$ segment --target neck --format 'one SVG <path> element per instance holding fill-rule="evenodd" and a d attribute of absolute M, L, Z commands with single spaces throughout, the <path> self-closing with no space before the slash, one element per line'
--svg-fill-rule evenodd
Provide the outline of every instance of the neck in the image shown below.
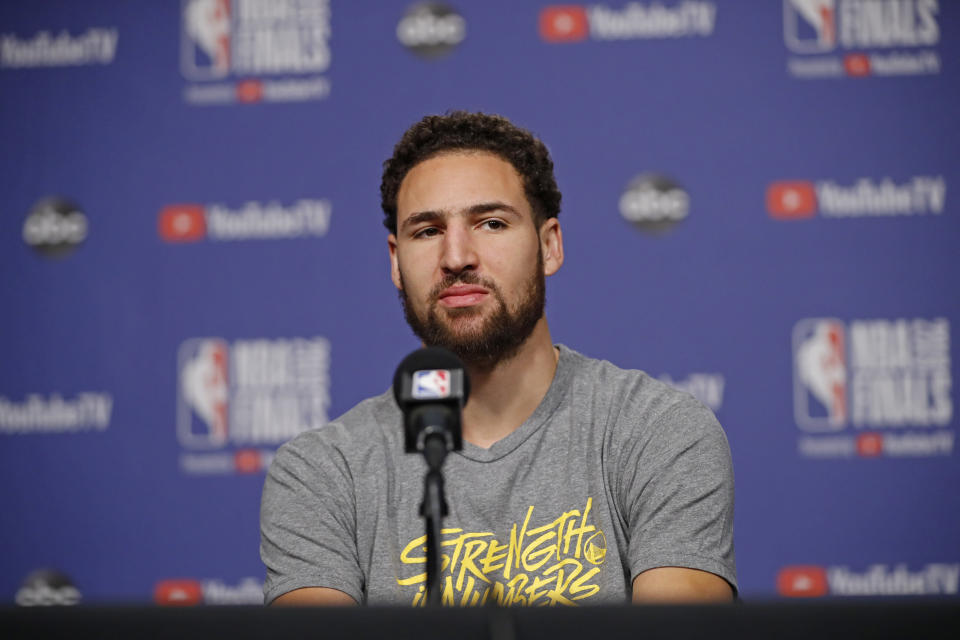
<path fill-rule="evenodd" d="M 544 397 L 553 379 L 557 367 L 558 353 L 553 345 L 545 317 L 541 317 L 531 334 L 514 357 L 498 364 L 489 370 L 478 370 L 466 363 L 471 385 L 470 398 L 463 412 L 463 436 L 468 442 L 483 448 L 489 448 L 492 444 L 513 432 L 533 413 Z"/>

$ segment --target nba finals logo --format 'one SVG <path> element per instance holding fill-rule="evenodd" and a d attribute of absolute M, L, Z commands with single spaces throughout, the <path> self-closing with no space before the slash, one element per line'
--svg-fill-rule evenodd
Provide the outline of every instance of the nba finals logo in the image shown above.
<path fill-rule="evenodd" d="M 833 318 L 809 318 L 798 321 L 793 329 L 794 410 L 797 427 L 805 433 L 798 440 L 798 452 L 805 457 L 847 457 L 874 458 L 881 456 L 924 457 L 952 455 L 954 443 L 950 328 L 947 317 L 929 318 L 877 318 L 843 321 Z"/>
<path fill-rule="evenodd" d="M 268 466 L 278 446 L 305 430 L 322 426 L 327 422 L 330 403 L 330 344 L 324 337 L 315 336 L 266 339 L 243 339 L 230 342 L 218 337 L 191 338 L 182 343 L 178 351 L 177 437 L 181 446 L 180 467 L 187 474 L 224 474 L 260 472 Z"/>
<path fill-rule="evenodd" d="M 858 78 L 876 76 L 896 77 L 939 74 L 943 65 L 937 47 L 941 39 L 940 4 L 937 0 L 783 0 L 783 32 L 785 45 L 796 57 L 787 58 L 787 70 L 796 78 Z"/>
<path fill-rule="evenodd" d="M 276 0 L 181 0 L 181 44 L 180 59 L 181 73 L 188 82 L 184 90 L 184 99 L 191 104 L 221 104 L 273 102 L 290 102 L 325 99 L 331 92 L 330 80 L 322 75 L 331 66 L 331 9 L 329 0 L 298 0 L 294 2 L 280 2 Z"/>

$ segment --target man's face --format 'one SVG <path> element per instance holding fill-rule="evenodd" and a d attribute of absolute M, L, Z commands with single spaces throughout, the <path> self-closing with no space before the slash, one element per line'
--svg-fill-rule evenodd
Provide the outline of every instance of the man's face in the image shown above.
<path fill-rule="evenodd" d="M 398 193 L 397 233 L 389 237 L 393 281 L 399 290 L 408 323 L 425 344 L 445 346 L 473 366 L 486 369 L 514 355 L 544 315 L 544 276 L 557 271 L 563 258 L 557 219 L 550 219 L 538 230 L 519 175 L 509 163 L 494 155 L 482 152 L 458 152 L 439 155 L 415 165 L 403 180 Z"/>

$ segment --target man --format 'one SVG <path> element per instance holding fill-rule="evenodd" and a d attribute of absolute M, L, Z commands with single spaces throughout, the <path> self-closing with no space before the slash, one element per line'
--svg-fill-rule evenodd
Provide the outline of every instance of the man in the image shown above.
<path fill-rule="evenodd" d="M 544 313 L 544 279 L 561 268 L 564 256 L 558 215 L 560 200 L 549 155 L 542 142 L 498 116 L 455 112 L 423 119 L 406 132 L 385 165 L 381 190 L 393 282 L 398 287 L 407 321 L 425 344 L 444 346 L 461 356 L 473 388 L 463 412 L 464 451 L 450 454 L 444 467 L 449 515 L 444 519 L 442 597 L 444 604 L 571 604 L 731 600 L 736 584 L 732 535 L 733 483 L 728 443 L 713 415 L 690 396 L 670 388 L 639 371 L 626 371 L 553 344 Z M 424 524 L 418 513 L 425 464 L 421 457 L 403 453 L 402 418 L 390 392 L 363 402 L 325 428 L 303 433 L 279 450 L 265 482 L 261 516 L 261 555 L 267 567 L 265 601 L 280 604 L 425 604 Z"/>

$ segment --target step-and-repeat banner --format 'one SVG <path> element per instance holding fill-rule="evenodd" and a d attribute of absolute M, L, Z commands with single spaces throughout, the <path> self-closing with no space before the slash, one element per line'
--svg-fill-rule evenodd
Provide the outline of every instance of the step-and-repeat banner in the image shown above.
<path fill-rule="evenodd" d="M 278 445 L 388 388 L 398 361 L 415 347 L 391 282 L 379 197 L 380 166 L 405 128 L 424 115 L 457 108 L 504 114 L 544 139 L 556 162 L 567 261 L 548 283 L 548 314 L 554 339 L 592 356 L 646 372 L 694 394 L 716 413 L 729 436 L 737 478 L 736 543 L 742 595 L 751 598 L 958 594 L 960 538 L 956 331 L 960 330 L 960 210 L 951 191 L 960 183 L 960 4 L 944 0 L 648 0 L 565 4 L 500 1 L 356 2 L 328 0 L 17 1 L 0 5 L 0 506 L 0 602 L 22 604 L 134 602 L 225 604 L 260 602 L 264 570 L 258 557 L 258 509 L 264 473 Z"/>

